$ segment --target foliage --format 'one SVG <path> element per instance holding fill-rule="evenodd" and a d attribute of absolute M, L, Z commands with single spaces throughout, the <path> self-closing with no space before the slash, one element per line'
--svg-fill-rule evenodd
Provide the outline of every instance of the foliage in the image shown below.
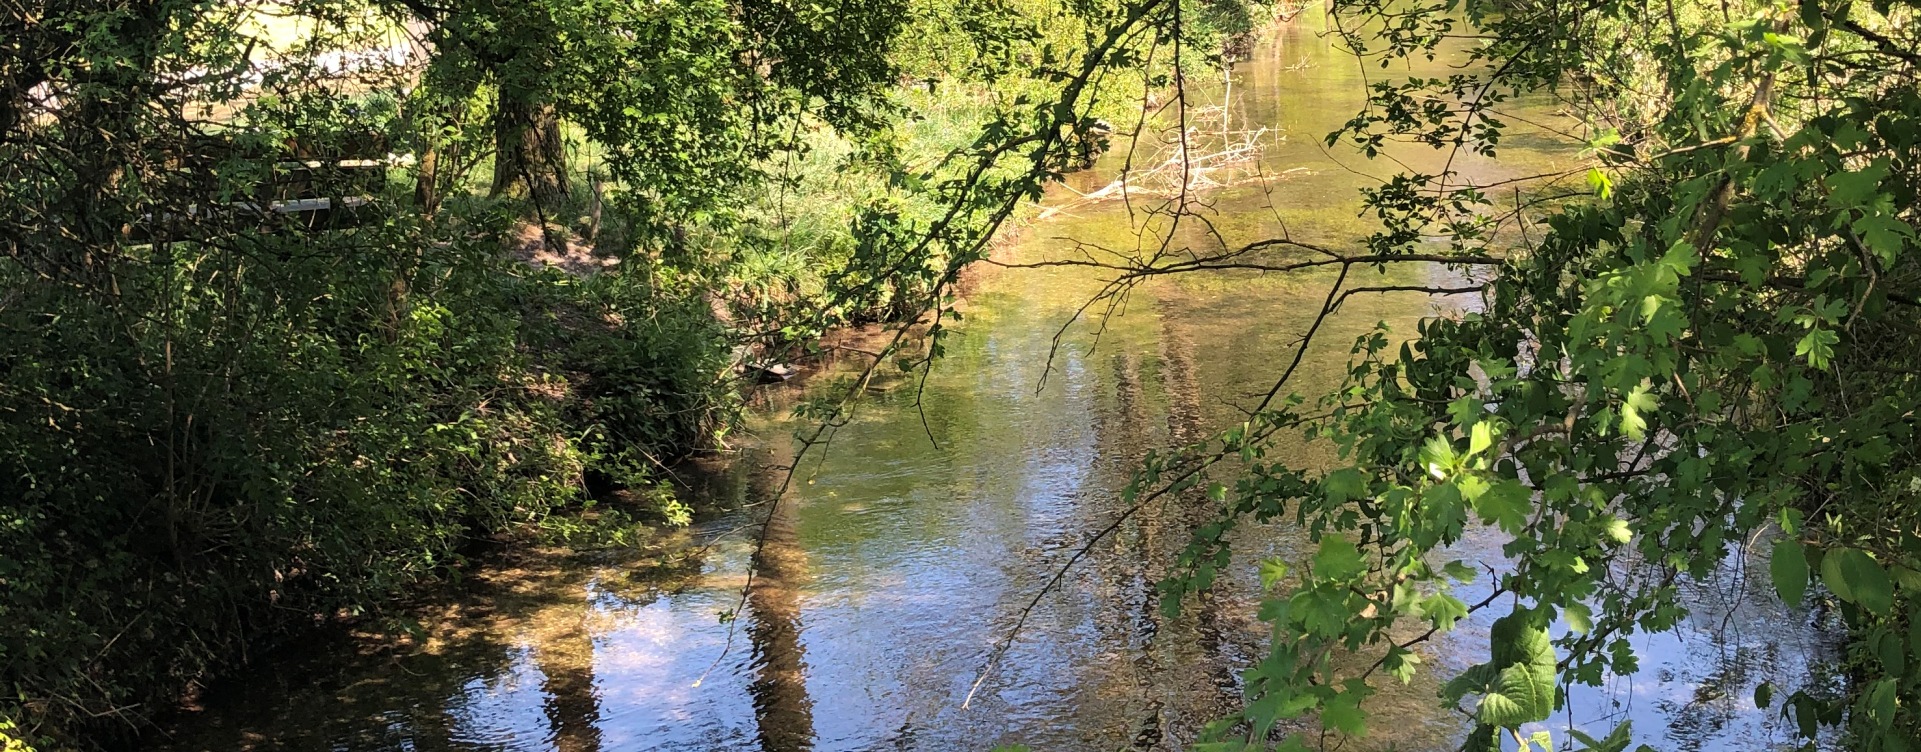
<path fill-rule="evenodd" d="M 738 404 L 730 374 L 739 359 L 769 356 L 833 325 L 907 317 L 945 302 L 959 269 L 983 256 L 997 228 L 1044 185 L 1100 149 L 1101 120 L 1172 79 L 1153 52 L 1168 43 L 1219 52 L 1250 27 L 1260 5 L 1168 2 L 875 2 L 831 7 L 797 2 L 390 0 L 207 3 L 186 0 L 26 3 L 0 29 L 0 497 L 1 712 L 53 749 L 140 726 L 184 689 L 313 622 L 376 611 L 397 593 L 461 565 L 475 542 L 535 530 L 588 546 L 632 540 L 590 521 L 684 523 L 691 512 L 656 483 L 659 465 L 723 438 Z"/>
<path fill-rule="evenodd" d="M 431 254 L 422 259 L 422 273 L 441 277 L 415 288 L 416 298 L 398 321 L 378 322 L 391 277 L 383 263 L 343 243 L 303 244 L 314 256 L 282 261 L 175 250 L 169 263 L 120 270 L 117 298 L 105 300 L 24 284 L 0 324 L 7 352 L 0 462 L 7 477 L 4 576 L 10 587 L 0 614 L 12 627 L 2 643 L 10 681 L 31 710 L 123 706 L 141 699 L 128 688 L 190 682 L 243 637 L 276 631 L 293 615 L 353 611 L 459 560 L 462 540 L 533 519 L 575 496 L 579 450 L 547 438 L 563 431 L 554 409 L 526 391 L 512 316 L 486 312 L 499 265 Z M 120 306 L 149 306 L 146 318 L 127 318 Z"/>
<path fill-rule="evenodd" d="M 15 736 L 18 728 L 10 721 L 0 721 L 0 752 L 35 752 L 25 741 Z"/>
<path fill-rule="evenodd" d="M 794 137 L 761 168 L 768 179 L 746 192 L 743 210 L 705 221 L 694 230 L 696 254 L 730 267 L 730 280 L 752 304 L 736 313 L 780 333 L 776 343 L 806 342 L 825 328 L 905 319 L 945 305 L 957 272 L 990 254 L 995 236 L 1048 183 L 1100 154 L 1113 122 L 1134 123 L 1145 102 L 1170 87 L 1173 69 L 1164 51 L 1179 27 L 1185 44 L 1221 60 L 1221 53 L 1267 5 L 1219 2 L 1190 8 L 1187 25 L 1176 27 L 1176 3 L 947 2 L 927 0 L 911 4 L 891 62 L 893 75 L 908 82 L 867 106 L 899 117 L 856 129 L 837 127 L 831 117 L 794 122 Z"/>
<path fill-rule="evenodd" d="M 1410 680 L 1420 669 L 1418 646 L 1476 612 L 1495 612 L 1487 660 L 1447 682 L 1441 700 L 1474 718 L 1469 749 L 1559 748 L 1539 724 L 1567 702 L 1564 688 L 1636 669 L 1628 634 L 1672 630 L 1686 614 L 1679 584 L 1710 575 L 1757 543 L 1773 552 L 1769 575 L 1785 601 L 1833 610 L 1851 631 L 1845 687 L 1764 687 L 1755 700 L 1795 719 L 1809 748 L 1842 733 L 1851 749 L 1905 750 L 1921 737 L 1921 592 L 1916 334 L 1921 321 L 1914 216 L 1921 109 L 1912 5 L 1898 2 L 1707 3 L 1403 2 L 1337 1 L 1344 40 L 1365 61 L 1445 54 L 1463 32 L 1477 35 L 1463 72 L 1435 78 L 1375 79 L 1365 111 L 1328 140 L 1375 154 L 1397 141 L 1493 156 L 1501 143 L 1500 102 L 1530 91 L 1552 91 L 1589 120 L 1588 196 L 1498 212 L 1485 190 L 1458 173 L 1403 174 L 1367 196 L 1384 229 L 1368 240 L 1368 264 L 1446 256 L 1484 279 L 1486 310 L 1424 321 L 1414 341 L 1394 349 L 1384 329 L 1358 340 L 1347 384 L 1310 411 L 1304 397 L 1280 398 L 1210 444 L 1150 463 L 1131 493 L 1141 497 L 1198 484 L 1205 466 L 1234 459 L 1243 470 L 1213 493 L 1229 500 L 1229 516 L 1200 529 L 1164 593 L 1170 609 L 1229 563 L 1225 533 L 1248 520 L 1293 519 L 1319 546 L 1306 561 L 1264 563 L 1262 616 L 1275 630 L 1268 654 L 1246 673 L 1248 704 L 1236 722 L 1218 725 L 1206 749 L 1305 748 L 1317 736 L 1292 725 L 1307 717 L 1335 735 L 1365 736 L 1376 677 Z M 1477 529 L 1498 535 L 1513 568 L 1493 573 L 1492 596 L 1470 605 L 1454 593 L 1476 571 L 1450 559 L 1449 547 Z M 1301 427 L 1340 451 L 1336 467 L 1312 474 L 1269 458 L 1276 437 Z M 1604 739 L 1576 738 L 1585 749 L 1626 749 L 1633 733 L 1625 724 Z M 1547 231 L 1524 237 L 1511 224 L 1524 210 Z"/>
<path fill-rule="evenodd" d="M 565 401 L 568 424 L 585 428 L 575 441 L 589 456 L 589 469 L 618 487 L 643 488 L 651 484 L 649 473 L 662 464 L 654 458 L 673 455 L 683 448 L 720 440 L 738 409 L 738 396 L 732 388 L 730 340 L 712 316 L 694 280 L 678 279 L 671 268 L 574 278 L 554 270 L 540 271 L 540 283 L 527 285 L 525 308 L 530 346 L 545 353 L 540 364 L 561 374 L 569 392 Z"/>
<path fill-rule="evenodd" d="M 0 716 L 21 720 L 25 735 L 58 749 L 136 729 L 185 690 L 280 638 L 329 619 L 377 611 L 398 593 L 461 565 L 479 541 L 543 528 L 577 539 L 583 529 L 550 516 L 608 493 L 629 503 L 594 513 L 631 531 L 638 521 L 685 524 L 690 510 L 656 484 L 656 467 L 717 440 L 732 420 L 732 338 L 716 318 L 705 272 L 680 272 L 643 253 L 598 275 L 538 269 L 512 256 L 525 206 L 469 193 L 495 145 L 501 91 L 518 97 L 537 80 L 607 145 L 632 192 L 690 189 L 698 172 L 754 175 L 754 153 L 735 146 L 706 166 L 668 165 L 686 174 L 649 177 L 634 159 L 674 156 L 649 146 L 664 137 L 711 146 L 699 117 L 733 112 L 727 97 L 666 112 L 654 89 L 708 86 L 687 77 L 722 62 L 724 84 L 756 70 L 738 59 L 744 37 L 721 50 L 688 18 L 746 28 L 722 5 L 684 4 L 422 7 L 476 25 L 534 12 L 602 34 L 571 37 L 558 62 L 446 43 L 426 50 L 425 69 L 339 63 L 344 52 L 392 40 L 394 7 L 318 1 L 271 8 L 305 15 L 313 33 L 295 41 L 263 39 L 253 20 L 261 5 L 152 2 L 36 4 L 5 20 L 0 62 L 0 249 L 0 584 Z M 852 55 L 843 69 L 824 51 L 800 72 L 754 83 L 787 98 L 850 102 L 874 86 L 870 31 L 812 20 L 806 30 L 836 36 Z M 606 79 L 639 85 L 632 49 L 688 56 L 693 72 L 656 65 L 654 87 L 587 93 Z M 781 50 L 801 50 L 803 28 L 782 24 Z M 686 214 L 707 199 L 691 194 L 668 208 Z M 303 214 L 297 203 L 323 200 L 329 209 Z M 340 159 L 378 163 L 350 173 Z M 727 124 L 738 141 L 753 129 Z"/>

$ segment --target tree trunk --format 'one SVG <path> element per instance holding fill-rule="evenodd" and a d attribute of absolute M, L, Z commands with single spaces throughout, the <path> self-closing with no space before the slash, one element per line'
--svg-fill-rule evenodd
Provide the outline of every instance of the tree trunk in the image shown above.
<path fill-rule="evenodd" d="M 439 152 L 437 145 L 427 141 L 422 148 L 417 164 L 415 191 L 415 203 L 424 217 L 430 218 L 435 214 L 441 198 L 438 186 L 439 174 L 438 168 Z"/>
<path fill-rule="evenodd" d="M 527 195 L 533 202 L 536 213 L 547 214 L 560 210 L 570 192 L 566 159 L 557 112 L 552 102 L 535 97 L 502 90 L 495 118 L 496 159 L 491 195 Z"/>

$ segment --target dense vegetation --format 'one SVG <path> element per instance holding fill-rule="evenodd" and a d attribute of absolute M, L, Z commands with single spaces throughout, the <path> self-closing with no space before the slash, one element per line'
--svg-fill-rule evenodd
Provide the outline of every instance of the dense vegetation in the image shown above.
<path fill-rule="evenodd" d="M 0 5 L 0 525 L 0 721 L 8 746 L 92 747 L 135 732 L 197 683 L 314 622 L 379 613 L 397 595 L 459 567 L 479 541 L 547 535 L 565 539 L 631 535 L 635 524 L 684 524 L 690 511 L 654 487 L 661 463 L 725 440 L 742 362 L 791 355 L 829 326 L 910 319 L 942 301 L 957 270 L 986 251 L 994 228 L 1051 178 L 1102 148 L 1096 94 L 1164 87 L 1168 68 L 1140 55 L 1170 33 L 1203 50 L 1256 24 L 1249 5 L 1205 4 L 1186 28 L 1147 24 L 1149 8 L 1105 2 L 630 2 L 81 0 Z"/>
<path fill-rule="evenodd" d="M 1387 676 L 1406 681 L 1422 670 L 1415 648 L 1477 611 L 1493 617 L 1486 661 L 1446 680 L 1440 701 L 1472 725 L 1469 749 L 1629 749 L 1633 728 L 1563 739 L 1540 729 L 1567 702 L 1567 688 L 1635 669 L 1631 634 L 1672 630 L 1686 614 L 1680 585 L 1743 560 L 1762 561 L 1781 598 L 1844 622 L 1849 644 L 1833 679 L 1760 688 L 1752 702 L 1792 719 L 1808 745 L 1901 751 L 1921 745 L 1921 443 L 1918 439 L 1921 255 L 1916 254 L 1915 204 L 1921 185 L 1921 42 L 1909 2 L 1396 2 L 1349 0 L 1334 3 L 1345 42 L 1368 67 L 1389 69 L 1371 83 L 1367 107 L 1327 143 L 1348 143 L 1371 155 L 1397 140 L 1459 154 L 1499 152 L 1504 101 L 1527 92 L 1552 91 L 1583 123 L 1586 191 L 1535 190 L 1504 206 L 1499 193 L 1451 171 L 1400 174 L 1366 197 L 1384 228 L 1352 255 L 1275 240 L 1253 250 L 1290 249 L 1277 257 L 1234 248 L 1219 256 L 1122 264 L 1125 276 L 1177 273 L 1237 263 L 1358 268 L 1438 257 L 1470 270 L 1489 303 L 1483 312 L 1426 321 L 1412 341 L 1396 349 L 1385 331 L 1358 340 L 1347 387 L 1323 400 L 1286 396 L 1286 374 L 1256 418 L 1209 444 L 1152 464 L 1136 491 L 1148 500 L 1208 478 L 1200 469 L 1224 459 L 1242 468 L 1212 488 L 1228 515 L 1200 530 L 1184 558 L 1190 574 L 1166 585 L 1169 608 L 1228 564 L 1224 532 L 1247 519 L 1291 519 L 1317 541 L 1310 558 L 1261 564 L 1269 592 L 1259 614 L 1275 630 L 1270 650 L 1249 672 L 1246 712 L 1221 724 L 1209 749 L 1306 748 L 1394 720 L 1369 715 L 1366 700 Z M 1302 429 L 1339 447 L 1337 467 L 1311 474 L 1267 456 L 1275 437 Z M 1396 78 L 1393 62 L 1444 50 L 1465 40 L 1469 62 L 1456 75 Z M 1513 569 L 1478 571 L 1448 553 L 1465 535 L 1495 533 Z M 1455 582 L 1492 577 L 1492 596 L 1470 604 L 1452 593 Z M 1359 286 L 1335 286 L 1323 316 Z"/>

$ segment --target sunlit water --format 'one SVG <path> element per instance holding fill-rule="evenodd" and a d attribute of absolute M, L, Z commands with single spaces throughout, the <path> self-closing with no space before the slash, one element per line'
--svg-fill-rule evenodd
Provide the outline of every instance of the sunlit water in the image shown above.
<path fill-rule="evenodd" d="M 1251 565 L 1174 621 L 1156 614 L 1154 584 L 1207 505 L 1195 497 L 1152 508 L 1097 543 L 1038 606 L 966 709 L 962 707 L 988 655 L 1057 567 L 1122 509 L 1118 492 L 1147 450 L 1198 440 L 1234 419 L 1276 378 L 1323 297 L 1331 275 L 1193 277 L 1143 285 L 1103 327 L 1070 326 L 1056 350 L 1054 336 L 1102 281 L 1091 269 L 994 272 L 976 286 L 946 356 L 923 385 L 876 390 L 829 446 L 810 452 L 787 495 L 770 506 L 796 427 L 784 411 L 808 386 L 764 391 L 746 451 L 687 470 L 692 491 L 723 513 L 696 526 L 675 561 L 571 558 L 531 553 L 481 569 L 456 595 L 426 608 L 425 637 L 399 643 L 339 638 L 270 656 L 252 675 L 219 687 L 149 746 L 187 750 L 984 750 L 1008 742 L 1045 750 L 1176 749 L 1239 702 L 1238 671 L 1262 650 L 1262 625 L 1253 620 Z M 1578 689 L 1553 732 L 1572 724 L 1600 735 L 1625 718 L 1660 749 L 1766 749 L 1788 738 L 1778 711 L 1752 709 L 1756 683 L 1798 684 L 1828 642 L 1803 613 L 1781 607 L 1740 563 L 1714 582 L 1690 584 L 1696 612 L 1676 635 L 1636 638 L 1644 669 L 1601 690 Z M 1277 234 L 1348 249 L 1369 231 L 1355 192 L 1393 169 L 1319 142 L 1356 109 L 1367 71 L 1318 35 L 1320 20 L 1310 12 L 1238 66 L 1232 86 L 1195 95 L 1194 107 L 1231 101 L 1234 128 L 1264 127 L 1259 177 L 1225 171 L 1205 195 L 1216 230 L 1231 244 Z M 1484 651 L 1486 618 L 1424 647 L 1428 673 L 1407 687 L 1384 681 L 1365 748 L 1449 749 L 1464 732 L 1462 715 L 1436 707 L 1437 684 Z M 1407 332 L 1415 319 L 1477 304 L 1402 294 L 1354 297 L 1322 333 L 1294 387 L 1312 395 L 1338 384 L 1352 339 L 1381 320 Z M 1061 189 L 1051 214 L 1022 229 L 1015 259 L 1065 258 L 1075 240 L 1131 249 L 1139 214 L 1117 201 L 1086 202 Z M 1521 128 L 1505 142 L 1500 161 L 1458 159 L 1453 167 L 1483 183 L 1565 169 L 1573 152 L 1566 139 L 1510 119 Z M 1283 526 L 1241 535 L 1242 557 L 1294 554 L 1300 538 Z M 755 585 L 741 598 L 756 529 L 775 506 Z M 1082 194 L 1109 184 L 1120 154 L 1069 181 Z M 1408 149 L 1395 154 L 1417 169 L 1437 170 L 1446 154 Z M 1439 268 L 1399 271 L 1396 283 L 1459 281 Z M 1561 121 L 1539 101 L 1512 113 L 1551 128 Z M 1463 554 L 1500 566 L 1492 546 L 1468 542 Z M 1210 240 L 1190 226 L 1179 241 L 1207 251 Z M 1314 464 L 1322 451 L 1298 446 L 1293 461 Z"/>

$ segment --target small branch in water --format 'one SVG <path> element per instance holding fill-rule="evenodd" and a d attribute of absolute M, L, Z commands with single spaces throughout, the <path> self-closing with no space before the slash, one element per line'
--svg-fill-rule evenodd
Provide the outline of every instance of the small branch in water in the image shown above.
<path fill-rule="evenodd" d="M 1449 288 L 1414 285 L 1388 285 L 1348 288 L 1332 304 L 1332 310 L 1338 310 L 1348 297 L 1363 293 L 1412 292 L 1418 292 L 1434 295 L 1452 295 L 1482 292 L 1486 289 L 1485 285 Z"/>
<path fill-rule="evenodd" d="M 1096 532 L 1066 559 L 1018 613 L 1014 624 L 992 650 L 980 669 L 961 706 L 963 710 L 967 709 L 983 684 L 1013 643 L 1034 611 L 1045 596 L 1059 587 L 1069 570 L 1090 552 L 1092 547 L 1119 530 L 1121 526 L 1149 505 L 1165 497 L 1170 492 L 1191 488 L 1188 482 L 1212 466 L 1231 457 L 1238 457 L 1238 451 L 1232 452 L 1216 450 L 1208 453 L 1194 455 L 1193 464 L 1186 470 L 1171 477 L 1152 491 L 1140 497 L 1125 509 L 1111 522 Z M 1265 440 L 1280 431 L 1327 418 L 1328 414 L 1295 417 L 1282 422 L 1264 422 L 1251 432 L 1247 440 L 1251 443 Z"/>
<path fill-rule="evenodd" d="M 1045 595 L 1057 588 L 1069 570 L 1092 549 L 1094 545 L 1113 533 L 1147 505 L 1164 497 L 1169 490 L 1179 487 L 1182 482 L 1192 478 L 1226 456 L 1222 454 L 1216 454 L 1198 463 L 1187 471 L 1125 509 L 1109 524 L 1100 530 L 1074 551 L 1020 611 L 1013 626 L 1002 640 L 998 642 L 983 665 L 962 704 L 961 709 L 969 709 L 972 700 L 1000 660 L 1005 654 Z"/>

